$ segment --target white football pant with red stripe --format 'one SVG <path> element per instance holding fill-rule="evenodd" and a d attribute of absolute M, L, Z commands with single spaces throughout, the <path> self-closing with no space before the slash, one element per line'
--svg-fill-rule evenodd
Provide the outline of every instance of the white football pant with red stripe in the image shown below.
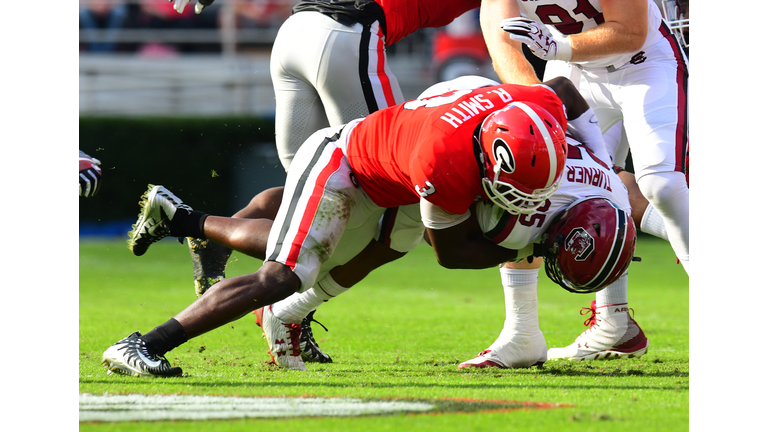
<path fill-rule="evenodd" d="M 308 139 L 295 156 L 288 174 L 281 205 L 271 228 L 266 253 L 267 261 L 275 261 L 289 266 L 301 281 L 300 293 L 313 286 L 321 272 L 345 263 L 363 250 L 376 234 L 380 220 L 386 209 L 376 205 L 359 186 L 342 151 L 341 142 L 347 139 L 350 126 L 336 126 L 318 131 Z"/>

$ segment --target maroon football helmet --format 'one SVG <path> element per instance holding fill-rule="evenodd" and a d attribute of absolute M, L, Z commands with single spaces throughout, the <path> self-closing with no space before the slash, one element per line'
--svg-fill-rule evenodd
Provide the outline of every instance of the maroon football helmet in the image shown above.
<path fill-rule="evenodd" d="M 574 202 L 550 224 L 543 237 L 545 265 L 546 274 L 554 281 L 570 292 L 579 293 L 597 292 L 615 281 L 624 274 L 633 259 L 636 241 L 636 230 L 631 216 L 614 203 L 604 198 L 589 197 Z"/>
<path fill-rule="evenodd" d="M 566 147 L 565 135 L 559 123 L 550 113 L 540 106 L 530 102 L 513 102 L 504 108 L 491 114 L 484 120 L 480 132 L 480 139 L 485 167 L 483 186 L 487 196 L 495 204 L 514 214 L 526 214 L 534 212 L 542 203 L 554 193 L 561 183 L 565 163 Z"/>

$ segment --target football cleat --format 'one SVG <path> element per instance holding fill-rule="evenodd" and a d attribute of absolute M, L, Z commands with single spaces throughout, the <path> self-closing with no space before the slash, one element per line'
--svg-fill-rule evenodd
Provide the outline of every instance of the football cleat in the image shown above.
<path fill-rule="evenodd" d="M 287 323 L 278 318 L 271 312 L 271 305 L 258 309 L 253 312 L 256 316 L 256 324 L 262 328 L 263 332 L 263 337 L 267 340 L 270 356 L 273 362 L 281 368 L 305 371 L 307 370 L 302 357 L 300 342 L 301 334 L 301 324 L 295 323 Z"/>
<path fill-rule="evenodd" d="M 193 265 L 193 275 L 196 295 L 200 298 L 211 286 L 225 278 L 225 270 L 231 251 L 229 248 L 206 239 L 200 239 L 187 237 L 191 257 Z"/>
<path fill-rule="evenodd" d="M 311 311 L 302 321 L 301 326 L 301 335 L 300 339 L 301 355 L 302 359 L 306 362 L 332 363 L 332 360 L 330 356 L 321 351 L 313 336 L 311 326 L 311 322 L 316 322 L 327 331 L 327 328 L 313 318 L 315 311 Z"/>
<path fill-rule="evenodd" d="M 108 374 L 115 373 L 131 376 L 139 377 L 143 376 L 156 377 L 170 377 L 182 375 L 182 369 L 179 367 L 172 367 L 165 357 L 150 353 L 145 343 L 141 338 L 141 334 L 136 331 L 113 345 L 104 352 L 102 361 L 102 365 L 108 369 Z"/>
<path fill-rule="evenodd" d="M 640 357 L 647 352 L 649 342 L 641 328 L 630 315 L 630 310 L 626 304 L 620 305 L 606 305 L 596 309 L 596 302 L 592 301 L 589 308 L 582 308 L 581 315 L 591 314 L 584 323 L 588 328 L 569 346 L 562 348 L 550 348 L 547 354 L 548 360 L 567 359 L 577 361 Z"/>
<path fill-rule="evenodd" d="M 128 247 L 137 257 L 144 254 L 150 245 L 171 234 L 170 222 L 178 211 L 191 213 L 192 209 L 163 186 L 155 186 L 150 184 L 149 189 L 142 197 L 140 202 L 141 212 L 137 221 L 129 233 Z"/>
<path fill-rule="evenodd" d="M 508 336 L 502 333 L 496 341 L 487 349 L 482 352 L 475 358 L 459 364 L 458 369 L 469 368 L 485 368 L 489 367 L 506 368 L 528 368 L 534 366 L 542 366 L 547 359 L 547 352 L 546 343 L 542 331 L 539 330 L 531 335 L 515 334 Z"/>

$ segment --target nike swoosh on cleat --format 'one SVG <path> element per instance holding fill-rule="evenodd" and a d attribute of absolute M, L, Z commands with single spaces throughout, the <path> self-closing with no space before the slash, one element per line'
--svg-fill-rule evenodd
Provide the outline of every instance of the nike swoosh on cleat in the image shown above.
<path fill-rule="evenodd" d="M 139 358 L 150 367 L 154 368 L 158 368 L 162 363 L 162 361 L 158 360 L 154 360 L 150 359 L 144 355 L 141 351 L 142 350 L 137 350 L 138 352 Z"/>

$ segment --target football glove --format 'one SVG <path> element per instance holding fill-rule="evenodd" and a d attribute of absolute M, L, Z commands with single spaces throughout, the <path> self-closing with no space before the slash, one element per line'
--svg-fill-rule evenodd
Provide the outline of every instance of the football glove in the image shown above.
<path fill-rule="evenodd" d="M 567 36 L 562 36 L 554 37 L 546 27 L 530 19 L 521 17 L 503 19 L 501 23 L 501 28 L 510 34 L 510 39 L 526 44 L 534 55 L 544 60 L 555 60 L 570 61 L 572 55 L 572 51 L 570 41 Z"/>
<path fill-rule="evenodd" d="M 173 9 L 177 11 L 179 14 L 183 13 L 186 6 L 190 0 L 168 0 L 169 2 L 172 1 L 174 2 Z M 211 5 L 214 0 L 198 0 L 195 6 L 195 13 L 200 14 L 205 7 Z"/>
<path fill-rule="evenodd" d="M 93 197 L 98 191 L 101 184 L 101 175 L 102 169 L 98 166 L 102 163 L 98 159 L 91 157 L 80 150 L 79 159 L 79 195 L 85 197 Z"/>

